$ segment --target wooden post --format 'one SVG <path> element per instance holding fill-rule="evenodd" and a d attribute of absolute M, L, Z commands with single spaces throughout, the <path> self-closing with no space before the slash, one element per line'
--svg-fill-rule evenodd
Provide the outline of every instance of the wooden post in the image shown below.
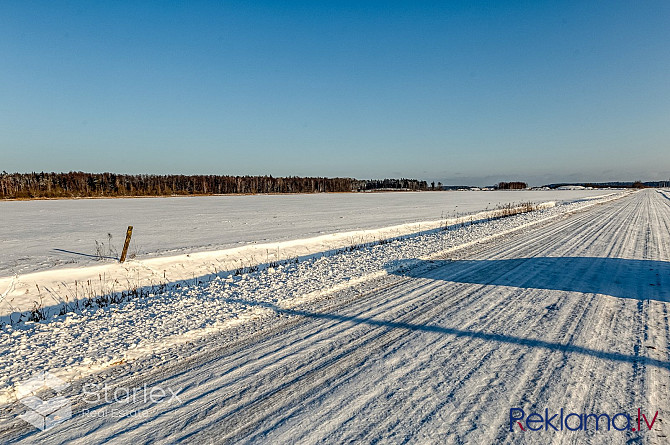
<path fill-rule="evenodd" d="M 128 226 L 127 230 L 124 244 L 120 260 L 121 264 L 125 261 L 127 253 L 131 239 L 133 228 L 133 226 Z"/>

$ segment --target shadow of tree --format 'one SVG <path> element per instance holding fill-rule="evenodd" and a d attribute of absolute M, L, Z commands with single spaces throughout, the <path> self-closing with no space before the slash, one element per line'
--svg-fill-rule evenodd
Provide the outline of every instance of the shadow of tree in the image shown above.
<path fill-rule="evenodd" d="M 429 324 L 416 324 L 368 317 L 350 316 L 334 313 L 324 313 L 295 309 L 285 309 L 271 303 L 228 298 L 226 302 L 267 308 L 281 314 L 357 324 L 363 324 L 391 329 L 400 329 L 410 331 L 430 332 L 458 337 L 467 337 L 491 342 L 518 345 L 531 348 L 539 348 L 566 353 L 594 356 L 600 359 L 621 362 L 638 363 L 644 361 L 647 365 L 670 370 L 670 362 L 651 358 L 615 352 L 604 351 L 576 345 L 554 342 L 538 339 L 526 338 L 517 336 L 461 329 Z"/>
<path fill-rule="evenodd" d="M 667 282 L 670 277 L 670 262 L 660 261 L 614 258 L 588 257 L 533 257 L 491 260 L 424 261 L 417 266 L 416 260 L 411 261 L 411 267 L 403 268 L 402 262 L 388 266 L 389 273 L 405 276 L 435 279 L 451 282 L 490 285 L 495 285 L 609 295 L 613 297 L 670 302 L 670 287 Z M 425 268 L 420 267 L 422 263 L 431 267 L 427 275 Z"/>

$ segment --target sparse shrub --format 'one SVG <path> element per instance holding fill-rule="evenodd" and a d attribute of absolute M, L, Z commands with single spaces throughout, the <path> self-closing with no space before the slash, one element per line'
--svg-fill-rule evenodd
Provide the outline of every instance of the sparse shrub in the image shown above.
<path fill-rule="evenodd" d="M 112 243 L 113 237 L 112 233 L 107 233 L 107 243 L 95 240 L 96 251 L 95 252 L 96 260 L 100 261 L 106 259 L 116 259 L 118 256 L 118 252 Z"/>

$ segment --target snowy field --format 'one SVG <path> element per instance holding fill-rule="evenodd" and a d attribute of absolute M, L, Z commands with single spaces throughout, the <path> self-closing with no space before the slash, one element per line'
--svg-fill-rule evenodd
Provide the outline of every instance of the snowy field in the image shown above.
<path fill-rule="evenodd" d="M 108 233 L 113 234 L 112 245 L 120 252 L 127 225 L 134 225 L 132 252 L 143 258 L 161 255 L 223 249 L 248 244 L 292 240 L 339 232 L 392 226 L 406 223 L 437 220 L 446 215 L 471 213 L 511 202 L 532 201 L 567 201 L 610 193 L 605 191 L 564 191 L 447 192 L 420 192 L 337 194 L 236 196 L 18 201 L 0 201 L 0 278 L 58 267 L 69 267 L 95 263 L 96 241 L 108 243 Z"/>
<path fill-rule="evenodd" d="M 134 221 L 146 218 L 151 212 L 137 210 L 132 220 L 135 228 L 128 261 L 121 265 L 113 257 L 119 249 L 96 256 L 94 250 L 76 252 L 76 247 L 50 249 L 42 247 L 36 256 L 28 256 L 29 248 L 19 247 L 31 242 L 29 233 L 23 234 L 24 244 L 15 239 L 15 256 L 20 256 L 19 261 L 46 266 L 55 258 L 68 259 L 65 265 L 56 259 L 51 267 L 33 272 L 26 266 L 11 268 L 25 271 L 0 278 L 0 323 L 18 319 L 31 310 L 47 307 L 50 312 L 59 311 L 58 307 L 80 300 L 132 289 L 139 289 L 233 272 L 293 260 L 304 260 L 312 255 L 430 230 L 449 224 L 468 223 L 474 220 L 488 218 L 500 203 L 496 199 L 527 201 L 533 198 L 544 200 L 559 197 L 561 202 L 584 202 L 607 194 L 582 191 L 522 192 L 406 193 L 256 196 L 156 199 L 52 201 L 18 202 L 13 204 L 51 206 L 80 204 L 91 207 L 88 211 L 69 212 L 75 214 L 96 215 L 101 226 L 134 206 L 153 207 L 155 213 L 151 218 L 159 223 L 137 227 Z M 45 227 L 40 230 L 36 227 L 30 232 L 42 243 L 57 243 L 60 236 L 83 240 L 80 235 L 58 235 L 58 229 L 43 219 L 30 218 L 24 215 L 25 220 Z M 136 253 L 147 239 L 183 247 L 169 252 Z M 255 239 L 251 242 L 235 241 L 233 245 L 214 250 L 212 240 Z M 81 224 L 69 222 L 64 214 L 59 224 L 78 231 Z M 436 219 L 426 221 L 420 216 L 438 214 L 434 206 L 444 208 Z M 355 229 L 323 234 L 323 227 Z M 197 251 L 194 245 L 207 241 L 210 249 Z M 543 201 L 542 207 L 555 206 L 555 201 Z M 23 227 L 18 222 L 4 227 L 19 229 Z M 54 230 L 53 238 L 44 238 L 47 230 Z M 97 224 L 89 222 L 83 225 L 90 230 Z M 103 210 L 103 217 L 93 211 L 96 207 Z M 268 220 L 261 215 L 276 215 Z M 235 229 L 224 230 L 223 226 L 231 226 Z M 183 206 L 196 205 L 197 210 Z M 231 218 L 222 221 L 224 213 Z M 171 222 L 160 226 L 162 220 Z M 365 203 L 371 210 L 362 209 Z M 183 233 L 193 238 L 178 236 Z"/>
<path fill-rule="evenodd" d="M 301 257 L 300 261 L 237 274 L 227 271 L 194 278 L 117 304 L 74 308 L 62 315 L 51 313 L 45 320 L 4 325 L 0 331 L 0 443 L 402 443 L 667 443 L 670 426 L 670 191 L 644 190 L 579 201 L 580 195 L 564 200 L 550 194 L 533 201 L 557 200 L 560 204 L 525 214 L 472 224 L 454 224 L 447 230 L 428 225 L 389 242 Z M 48 371 L 67 382 L 67 389 L 57 389 L 74 415 L 42 433 L 19 418 L 31 404 L 17 399 L 17 386 L 39 371 Z M 623 431 L 531 431 L 509 424 L 511 407 L 530 412 L 629 413 L 629 422 Z M 128 389 L 150 388 L 174 395 L 159 400 L 124 397 Z M 406 223 L 432 219 L 385 219 L 378 227 L 396 224 L 408 230 L 417 228 Z M 373 231 L 379 240 L 401 229 Z M 355 224 L 337 230 L 366 228 Z M 646 416 L 637 423 L 637 409 Z M 528 201 L 523 195 L 508 201 Z"/>

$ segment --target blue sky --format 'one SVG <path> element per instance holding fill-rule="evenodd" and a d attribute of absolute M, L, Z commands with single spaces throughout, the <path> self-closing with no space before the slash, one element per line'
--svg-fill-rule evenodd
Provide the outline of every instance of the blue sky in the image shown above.
<path fill-rule="evenodd" d="M 375 177 L 414 177 L 454 184 L 484 184 L 510 179 L 524 179 L 534 184 L 559 181 L 670 178 L 670 2 L 653 2 L 397 2 L 60 2 L 2 1 L 0 11 L 0 171 L 108 171 L 128 173 L 251 174 Z"/>

